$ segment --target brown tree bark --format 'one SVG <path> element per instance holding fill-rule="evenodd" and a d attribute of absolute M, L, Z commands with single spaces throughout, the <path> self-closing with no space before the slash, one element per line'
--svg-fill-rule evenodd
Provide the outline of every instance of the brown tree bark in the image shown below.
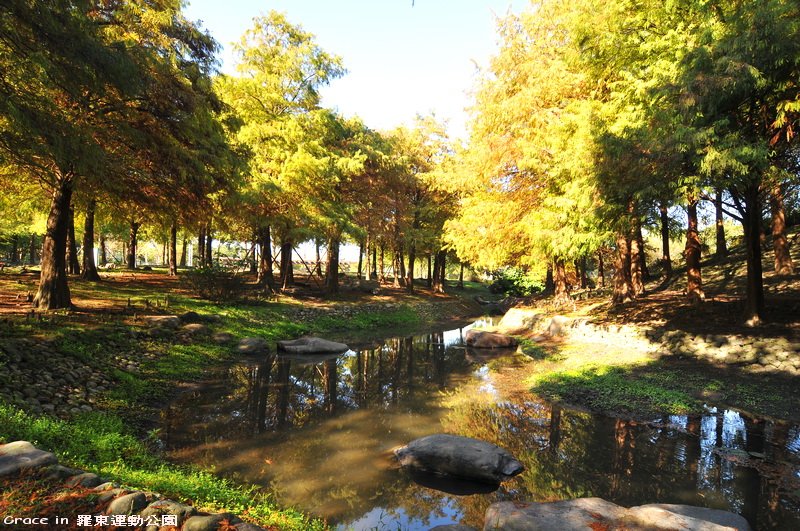
<path fill-rule="evenodd" d="M 378 277 L 380 283 L 386 283 L 385 272 L 385 248 L 383 244 L 381 244 L 380 248 L 379 263 L 379 267 L 380 271 Z"/>
<path fill-rule="evenodd" d="M 83 266 L 82 279 L 90 281 L 100 281 L 101 279 L 95 264 L 94 251 L 94 226 L 96 203 L 96 199 L 90 199 L 87 206 L 84 226 L 83 243 Z"/>
<path fill-rule="evenodd" d="M 427 278 L 426 276 L 427 284 L 427 288 L 431 289 L 432 285 L 432 264 L 433 260 L 432 257 L 432 253 L 428 253 L 427 256 Z"/>
<path fill-rule="evenodd" d="M 69 175 L 62 175 L 53 191 L 42 249 L 40 282 L 39 287 L 33 301 L 33 306 L 38 308 L 47 310 L 71 307 L 70 291 L 68 286 L 66 266 L 66 245 L 69 217 L 69 210 L 74 184 L 73 177 Z"/>
<path fill-rule="evenodd" d="M 776 183 L 770 191 L 770 206 L 772 218 L 772 229 L 774 256 L 774 266 L 775 274 L 781 276 L 794 274 L 794 266 L 790 251 L 790 245 L 786 233 L 786 218 L 784 202 L 784 195 L 781 183 Z"/>
<path fill-rule="evenodd" d="M 188 243 L 186 237 L 183 237 L 182 242 L 181 253 L 179 262 L 179 266 L 182 267 L 186 267 L 187 255 L 187 247 Z"/>
<path fill-rule="evenodd" d="M 76 275 L 80 275 L 81 271 L 78 257 L 77 244 L 75 237 L 74 216 L 74 208 L 70 206 L 69 211 L 69 215 L 67 241 L 67 261 L 68 273 Z"/>
<path fill-rule="evenodd" d="M 686 292 L 691 302 L 696 303 L 702 302 L 705 298 L 703 290 L 701 268 L 701 243 L 699 237 L 697 207 L 698 202 L 696 198 L 689 197 L 687 205 L 687 219 L 688 223 L 686 239 L 686 245 L 684 253 L 687 269 L 687 285 Z"/>
<path fill-rule="evenodd" d="M 662 202 L 659 206 L 661 225 L 662 253 L 662 259 L 661 259 L 665 277 L 669 279 L 672 275 L 672 264 L 670 254 L 670 236 L 668 211 L 666 203 Z"/>
<path fill-rule="evenodd" d="M 546 270 L 545 285 L 545 291 L 549 293 L 555 291 L 555 285 L 553 271 L 553 267 L 552 262 L 548 262 Z"/>
<path fill-rule="evenodd" d="M 210 267 L 213 266 L 213 251 L 212 247 L 213 237 L 212 225 L 210 219 L 206 225 L 205 233 L 205 237 L 206 249 L 204 254 L 205 260 L 205 264 Z"/>
<path fill-rule="evenodd" d="M 408 265 L 406 279 L 406 288 L 409 293 L 414 293 L 414 268 L 416 260 L 416 252 L 415 245 L 412 243 L 409 250 L 408 259 Z"/>
<path fill-rule="evenodd" d="M 141 224 L 133 220 L 129 220 L 129 236 L 127 260 L 127 268 L 132 270 L 136 268 L 136 264 L 138 240 L 138 231 Z"/>
<path fill-rule="evenodd" d="M 338 237 L 331 237 L 328 242 L 328 247 L 326 267 L 326 290 L 329 295 L 334 295 L 339 293 L 339 248 L 340 242 Z"/>
<path fill-rule="evenodd" d="M 556 258 L 554 261 L 554 265 L 553 269 L 554 273 L 554 282 L 555 286 L 554 299 L 555 306 L 565 306 L 572 303 L 567 283 L 565 261 L 563 258 Z"/>
<path fill-rule="evenodd" d="M 101 233 L 99 237 L 99 263 L 101 267 L 106 265 L 108 263 L 107 250 L 107 245 L 106 241 L 105 234 Z"/>
<path fill-rule="evenodd" d="M 286 289 L 294 284 L 292 254 L 294 245 L 290 239 L 286 241 L 282 242 L 281 248 L 280 275 L 280 279 L 281 289 Z"/>
<path fill-rule="evenodd" d="M 641 223 L 638 219 L 635 226 L 634 237 L 637 243 L 639 251 L 639 269 L 640 267 L 643 282 L 648 282 L 651 278 L 647 263 L 647 252 L 642 231 Z"/>
<path fill-rule="evenodd" d="M 757 326 L 763 322 L 765 306 L 764 301 L 762 255 L 760 236 L 761 216 L 761 205 L 759 199 L 759 190 L 757 184 L 752 184 L 745 190 L 743 198 L 745 202 L 744 225 L 747 269 L 745 315 L 746 323 L 751 326 Z"/>
<path fill-rule="evenodd" d="M 206 264 L 206 259 L 205 255 L 206 251 L 206 235 L 205 226 L 201 226 L 198 234 L 198 238 L 197 267 L 204 267 Z"/>
<path fill-rule="evenodd" d="M 275 293 L 275 283 L 273 275 L 273 265 L 271 235 L 271 227 L 267 226 L 258 229 L 257 233 L 259 246 L 260 248 L 257 283 L 261 286 L 269 293 Z"/>
<path fill-rule="evenodd" d="M 636 227 L 634 228 L 633 235 L 629 240 L 630 250 L 630 278 L 632 293 L 632 297 L 636 298 L 644 294 L 644 276 L 642 268 L 643 256 L 643 249 L 639 240 L 641 233 L 638 220 L 635 221 Z"/>
<path fill-rule="evenodd" d="M 372 249 L 372 268 L 371 277 L 374 281 L 378 279 L 377 266 L 377 249 L 375 244 L 373 242 Z"/>
<path fill-rule="evenodd" d="M 168 254 L 169 272 L 169 276 L 177 276 L 178 268 L 177 241 L 177 222 L 173 221 L 170 228 L 169 249 Z"/>
<path fill-rule="evenodd" d="M 716 243 L 715 258 L 722 259 L 728 255 L 728 251 L 724 226 L 724 222 L 722 204 L 722 189 L 717 189 L 715 193 L 714 205 L 715 207 L 715 229 Z"/>
<path fill-rule="evenodd" d="M 617 236 L 616 244 L 614 282 L 614 287 L 612 297 L 613 304 L 619 304 L 631 301 L 633 298 L 633 289 L 630 276 L 630 266 L 631 262 L 630 249 L 630 241 L 624 233 L 620 232 Z"/>
<path fill-rule="evenodd" d="M 432 289 L 434 293 L 445 293 L 446 252 L 443 250 L 439 250 L 435 255 L 433 271 Z"/>
<path fill-rule="evenodd" d="M 357 272 L 357 279 L 360 280 L 363 278 L 363 264 L 364 266 L 363 259 L 364 255 L 365 245 L 362 240 L 359 245 L 359 254 Z"/>

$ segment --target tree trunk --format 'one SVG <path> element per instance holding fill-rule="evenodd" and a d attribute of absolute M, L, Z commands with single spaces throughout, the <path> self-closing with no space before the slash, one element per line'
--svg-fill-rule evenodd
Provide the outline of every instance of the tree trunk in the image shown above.
<path fill-rule="evenodd" d="M 201 226 L 198 234 L 198 238 L 197 267 L 204 267 L 206 264 L 205 252 L 206 250 L 206 235 L 205 226 Z"/>
<path fill-rule="evenodd" d="M 78 257 L 77 244 L 75 237 L 74 216 L 74 208 L 70 205 L 69 212 L 68 230 L 67 241 L 67 262 L 68 272 L 71 274 L 80 275 L 80 265 Z"/>
<path fill-rule="evenodd" d="M 794 267 L 790 252 L 790 245 L 786 233 L 786 218 L 784 202 L 784 195 L 782 187 L 780 183 L 776 183 L 772 188 L 770 192 L 770 206 L 772 218 L 772 229 L 774 256 L 774 268 L 775 274 L 781 276 L 794 274 Z"/>
<path fill-rule="evenodd" d="M 371 242 L 368 234 L 365 239 L 364 246 L 364 253 L 365 263 L 364 272 L 364 276 L 368 281 L 371 277 L 371 269 L 373 265 L 370 246 Z"/>
<path fill-rule="evenodd" d="M 753 183 L 745 191 L 744 197 L 745 203 L 744 224 L 745 242 L 747 253 L 747 271 L 745 313 L 746 323 L 751 326 L 756 326 L 762 323 L 764 319 L 764 291 L 763 287 L 762 254 L 760 238 L 761 214 L 758 185 Z"/>
<path fill-rule="evenodd" d="M 392 285 L 396 288 L 400 287 L 401 283 L 401 278 L 400 268 L 401 260 L 399 251 L 395 250 L 393 257 L 392 265 L 393 271 L 393 281 Z"/>
<path fill-rule="evenodd" d="M 140 227 L 140 223 L 132 220 L 130 222 L 127 262 L 127 268 L 132 270 L 136 269 L 137 247 L 138 231 Z"/>
<path fill-rule="evenodd" d="M 705 295 L 703 291 L 701 269 L 701 243 L 699 238 L 697 208 L 698 201 L 694 198 L 690 197 L 687 204 L 688 222 L 685 252 L 684 253 L 687 267 L 687 295 L 692 303 L 699 303 L 705 299 Z"/>
<path fill-rule="evenodd" d="M 357 273 L 357 279 L 360 280 L 362 279 L 363 267 L 363 260 L 365 244 L 362 240 L 359 245 L 359 253 Z"/>
<path fill-rule="evenodd" d="M 565 264 L 565 260 L 562 258 L 558 258 L 554 260 L 554 284 L 555 288 L 554 297 L 554 302 L 558 307 L 571 304 L 572 300 L 569 293 L 569 289 L 567 283 Z"/>
<path fill-rule="evenodd" d="M 546 270 L 545 285 L 545 292 L 551 293 L 555 291 L 555 285 L 553 273 L 553 267 L 552 262 L 548 261 Z"/>
<path fill-rule="evenodd" d="M 644 294 L 644 283 L 642 267 L 642 257 L 643 251 L 636 233 L 639 232 L 640 236 L 640 230 L 634 229 L 633 237 L 630 238 L 630 277 L 632 292 L 632 297 L 636 298 Z M 638 225 L 638 219 L 634 222 Z"/>
<path fill-rule="evenodd" d="M 633 298 L 633 290 L 630 275 L 630 266 L 631 262 L 630 251 L 630 244 L 629 240 L 625 234 L 621 232 L 617 235 L 616 244 L 617 248 L 615 256 L 614 286 L 612 300 L 614 304 L 619 304 L 631 301 Z"/>
<path fill-rule="evenodd" d="M 722 190 L 717 188 L 715 195 L 714 203 L 715 209 L 716 248 L 715 252 L 715 256 L 717 259 L 721 259 L 727 256 L 728 252 L 725 233 L 722 204 Z"/>
<path fill-rule="evenodd" d="M 99 237 L 99 263 L 102 268 L 108 263 L 107 250 L 106 248 L 107 246 L 105 234 L 101 233 Z"/>
<path fill-rule="evenodd" d="M 643 283 L 649 281 L 651 278 L 647 264 L 647 255 L 640 221 L 636 220 L 635 232 L 634 236 L 638 245 L 639 253 L 639 266 Z"/>
<path fill-rule="evenodd" d="M 177 222 L 173 221 L 173 222 L 170 228 L 169 253 L 169 276 L 177 276 L 178 266 L 177 257 Z"/>
<path fill-rule="evenodd" d="M 339 247 L 340 243 L 338 237 L 331 237 L 328 242 L 328 248 L 326 268 L 326 290 L 329 295 L 334 295 L 339 293 Z"/>
<path fill-rule="evenodd" d="M 253 236 L 253 240 L 252 240 L 250 257 L 249 262 L 249 273 L 257 275 L 258 273 L 258 241 L 259 237 L 257 231 Z"/>
<path fill-rule="evenodd" d="M 378 275 L 378 279 L 381 284 L 386 283 L 385 272 L 385 248 L 382 243 L 380 247 L 380 252 L 379 265 L 380 271 Z"/>
<path fill-rule="evenodd" d="M 579 260 L 578 263 L 580 279 L 580 283 L 581 289 L 585 289 L 588 287 L 587 264 L 587 258 L 584 254 Z"/>
<path fill-rule="evenodd" d="M 440 250 L 435 254 L 433 273 L 432 289 L 434 293 L 445 293 L 445 282 L 446 260 L 446 251 Z"/>
<path fill-rule="evenodd" d="M 271 235 L 271 229 L 269 225 L 265 227 L 257 230 L 260 252 L 260 257 L 259 262 L 257 283 L 265 289 L 269 293 L 274 293 L 275 289 L 275 284 L 272 270 L 273 266 Z"/>
<path fill-rule="evenodd" d="M 374 281 L 378 279 L 377 268 L 377 249 L 375 244 L 373 242 L 372 249 L 372 270 L 371 277 Z"/>
<path fill-rule="evenodd" d="M 286 289 L 294 284 L 292 256 L 293 248 L 293 242 L 289 241 L 284 241 L 281 246 L 281 270 L 280 274 L 281 288 Z"/>
<path fill-rule="evenodd" d="M 46 310 L 71 307 L 71 301 L 67 278 L 66 263 L 66 243 L 68 228 L 70 203 L 74 184 L 72 176 L 62 176 L 53 192 L 42 249 L 41 270 L 39 287 L 33 302 L 34 307 Z"/>
<path fill-rule="evenodd" d="M 427 259 L 427 287 L 430 289 L 432 286 L 432 254 L 428 252 Z"/>
<path fill-rule="evenodd" d="M 10 263 L 17 264 L 20 260 L 20 255 L 19 236 L 13 234 L 11 241 L 12 247 L 8 258 Z"/>
<path fill-rule="evenodd" d="M 83 270 L 82 277 L 84 280 L 97 281 L 101 280 L 96 267 L 94 253 L 94 226 L 96 203 L 96 199 L 90 199 L 87 206 L 84 226 L 83 245 Z"/>
<path fill-rule="evenodd" d="M 413 293 L 414 291 L 414 269 L 416 258 L 416 252 L 415 245 L 412 243 L 409 250 L 407 275 L 406 288 L 408 292 Z"/>
<path fill-rule="evenodd" d="M 672 266 L 670 254 L 670 238 L 669 223 L 668 210 L 665 203 L 661 203 L 659 207 L 661 223 L 662 255 L 662 263 L 664 270 L 665 277 L 668 278 L 672 276 Z"/>
<path fill-rule="evenodd" d="M 180 267 L 186 267 L 187 257 L 187 247 L 188 243 L 186 238 L 185 236 L 182 240 L 182 246 L 179 264 Z"/>
<path fill-rule="evenodd" d="M 205 237 L 206 249 L 204 254 L 205 258 L 205 264 L 210 267 L 213 266 L 213 257 L 212 242 L 213 240 L 212 233 L 213 235 L 211 222 L 210 219 L 206 226 L 205 233 Z"/>

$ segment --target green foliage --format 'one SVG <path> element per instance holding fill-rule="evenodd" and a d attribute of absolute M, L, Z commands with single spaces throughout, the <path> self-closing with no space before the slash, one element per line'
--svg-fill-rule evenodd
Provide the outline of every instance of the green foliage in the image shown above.
<path fill-rule="evenodd" d="M 244 283 L 242 277 L 237 273 L 218 265 L 209 265 L 191 269 L 182 274 L 181 279 L 188 290 L 199 297 L 212 301 L 233 301 L 240 297 L 243 291 Z"/>
<path fill-rule="evenodd" d="M 515 296 L 530 296 L 544 291 L 545 287 L 541 277 L 532 275 L 524 269 L 517 267 L 509 267 L 493 273 L 494 280 L 488 289 L 493 293 L 502 293 Z"/>

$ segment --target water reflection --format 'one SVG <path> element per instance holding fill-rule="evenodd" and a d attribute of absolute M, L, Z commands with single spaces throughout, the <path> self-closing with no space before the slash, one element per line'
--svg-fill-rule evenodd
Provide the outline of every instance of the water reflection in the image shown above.
<path fill-rule="evenodd" d="M 487 365 L 510 353 L 469 351 L 462 346 L 465 328 L 386 340 L 336 356 L 310 358 L 272 355 L 223 369 L 203 386 L 177 400 L 163 414 L 163 439 L 172 456 L 265 486 L 274 492 L 278 500 L 352 529 L 426 529 L 435 525 L 459 522 L 480 528 L 486 507 L 495 501 L 510 499 L 552 500 L 596 495 L 626 506 L 655 502 L 692 504 L 737 511 L 760 529 L 800 528 L 800 427 L 749 418 L 736 412 L 711 410 L 706 415 L 691 417 L 668 416 L 647 424 L 599 416 L 553 406 L 525 394 L 500 403 Z M 527 470 L 495 491 L 466 495 L 463 485 L 442 485 L 427 477 L 412 478 L 389 460 L 390 449 L 422 436 L 441 431 L 476 437 L 506 447 L 523 462 Z"/>

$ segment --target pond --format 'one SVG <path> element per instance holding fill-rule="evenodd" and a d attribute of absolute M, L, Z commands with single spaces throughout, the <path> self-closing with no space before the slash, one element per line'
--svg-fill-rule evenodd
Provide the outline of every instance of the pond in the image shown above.
<path fill-rule="evenodd" d="M 479 352 L 463 347 L 464 332 L 475 323 L 460 328 L 391 338 L 366 344 L 350 343 L 353 349 L 342 355 L 312 358 L 275 355 L 245 360 L 210 373 L 207 381 L 180 396 L 162 412 L 161 438 L 171 457 L 178 461 L 195 463 L 218 473 L 266 487 L 281 505 L 296 507 L 341 529 L 426 529 L 440 524 L 461 523 L 481 528 L 484 512 L 492 502 L 504 500 L 547 501 L 593 495 L 627 506 L 649 503 L 681 503 L 730 510 L 744 515 L 756 529 L 800 529 L 800 426 L 749 417 L 739 412 L 708 407 L 706 414 L 695 416 L 669 416 L 642 423 L 553 406 L 529 394 L 502 398 L 492 385 L 491 369 L 527 361 L 512 352 Z M 439 431 L 485 439 L 511 451 L 527 467 L 525 472 L 493 491 L 467 484 L 445 483 L 432 477 L 412 477 L 391 460 L 391 448 Z"/>

